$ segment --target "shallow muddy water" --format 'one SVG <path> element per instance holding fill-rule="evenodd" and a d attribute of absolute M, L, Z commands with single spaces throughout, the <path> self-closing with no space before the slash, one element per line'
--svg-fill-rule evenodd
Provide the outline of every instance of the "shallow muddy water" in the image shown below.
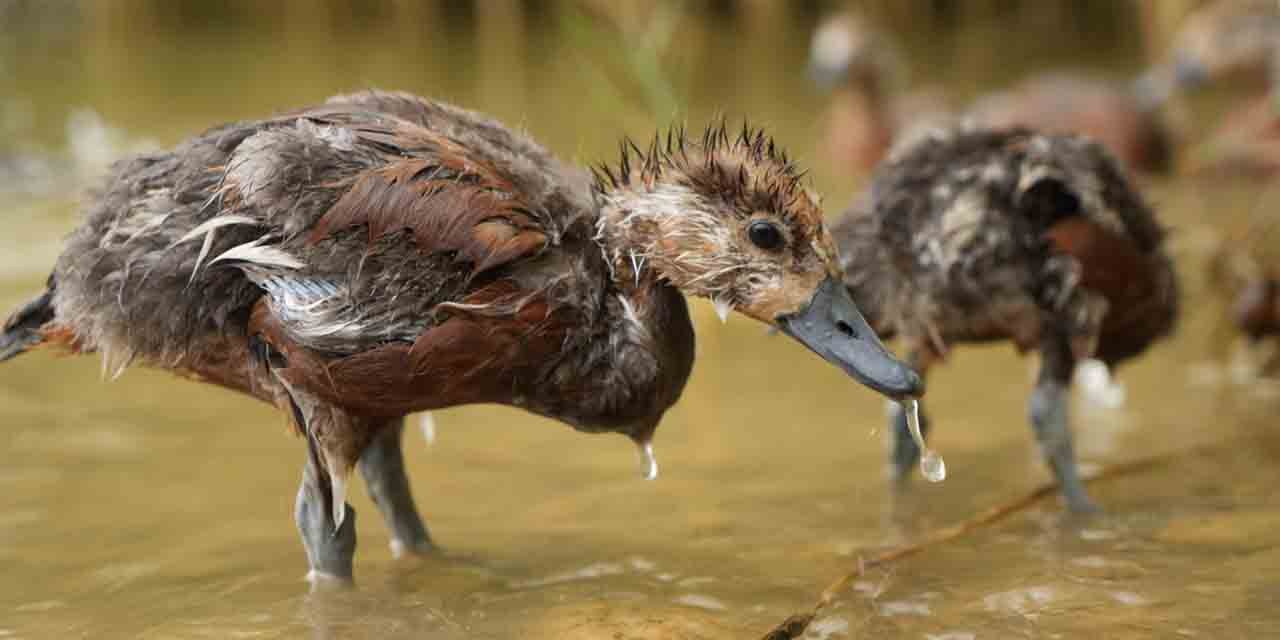
<path fill-rule="evenodd" d="M 582 436 L 559 424 L 505 408 L 469 407 L 439 412 L 434 445 L 413 427 L 405 435 L 415 496 L 443 553 L 415 561 L 394 561 L 377 511 L 359 488 L 352 491 L 359 540 L 354 591 L 309 593 L 291 510 L 305 450 L 274 410 L 227 392 L 136 367 L 111 384 L 100 380 L 98 361 L 37 352 L 0 366 L 0 638 L 754 638 L 814 600 L 823 587 L 878 550 L 959 520 L 1048 481 L 1023 414 L 1033 366 L 1006 347 L 966 349 L 930 377 L 931 445 L 947 459 L 948 479 L 894 496 L 884 475 L 885 403 L 794 343 L 739 315 L 721 326 L 709 305 L 697 303 L 698 361 L 684 398 L 667 416 L 655 439 L 661 477 L 642 481 L 633 445 L 619 436 Z M 453 30 L 440 22 L 451 14 L 411 8 L 393 16 L 318 15 L 294 1 L 263 25 L 249 20 L 83 11 L 79 19 L 4 30 L 0 48 L 1 155 L 47 159 L 46 183 L 0 181 L 0 309 L 9 310 L 39 288 L 77 214 L 75 198 L 103 155 L 176 140 L 221 120 L 257 116 L 369 85 L 410 90 L 480 109 L 527 129 L 559 154 L 586 162 L 609 158 L 620 134 L 648 135 L 673 96 L 687 97 L 687 120 L 694 129 L 717 112 L 766 124 L 807 165 L 813 165 L 822 100 L 805 78 L 806 19 L 766 9 L 726 21 L 700 14 L 675 20 L 667 77 L 646 84 L 642 39 L 604 37 L 564 15 L 523 21 L 509 11 L 481 11 Z M 1280 638 L 1280 436 L 1277 387 L 1233 374 L 1212 338 L 1221 309 L 1201 277 L 1220 223 L 1247 216 L 1258 191 L 1246 185 L 1148 184 L 1173 237 L 1187 296 L 1181 334 L 1119 373 L 1127 395 L 1123 408 L 1104 410 L 1077 396 L 1073 416 L 1081 459 L 1094 469 L 1152 455 L 1175 454 L 1165 465 L 1091 486 L 1106 513 L 1087 519 L 1065 517 L 1055 500 L 871 574 L 846 591 L 811 628 L 806 638 Z M 913 54 L 939 63 L 924 74 L 950 80 L 961 91 L 1044 64 L 1073 61 L 1127 74 L 1140 66 L 1141 46 L 1107 33 L 1084 48 L 1048 37 L 984 24 Z M 833 167 L 813 167 L 833 217 L 855 190 Z M 101 115 L 100 129 L 67 125 L 85 107 Z M 1000 41 L 1015 50 L 997 72 L 990 51 Z"/>

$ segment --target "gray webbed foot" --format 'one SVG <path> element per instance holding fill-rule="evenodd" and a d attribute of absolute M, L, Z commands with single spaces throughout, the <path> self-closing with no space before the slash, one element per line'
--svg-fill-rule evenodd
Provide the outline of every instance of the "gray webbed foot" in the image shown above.
<path fill-rule="evenodd" d="M 402 419 L 383 427 L 373 441 L 361 455 L 358 466 L 371 496 L 382 515 L 391 535 L 391 551 L 397 557 L 412 553 L 423 553 L 434 549 L 429 534 L 416 508 L 405 469 L 401 441 L 404 424 Z"/>

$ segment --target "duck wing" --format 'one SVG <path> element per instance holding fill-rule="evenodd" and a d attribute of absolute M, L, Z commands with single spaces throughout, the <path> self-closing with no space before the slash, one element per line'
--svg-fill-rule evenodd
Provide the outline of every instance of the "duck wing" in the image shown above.
<path fill-rule="evenodd" d="M 207 270 L 233 264 L 266 294 L 253 308 L 248 331 L 268 341 L 291 362 L 288 383 L 362 410 L 394 413 L 422 408 L 424 402 L 502 401 L 517 381 L 536 376 L 564 342 L 584 297 L 574 286 L 574 270 L 555 268 L 574 256 L 563 247 L 568 226 L 588 220 L 582 204 L 589 199 L 557 181 L 561 169 L 539 154 L 512 155 L 507 140 L 463 139 L 386 114 L 328 106 L 285 120 L 246 139 L 228 161 L 220 195 L 223 211 L 186 235 L 191 242 L 224 226 L 251 227 L 260 232 L 252 240 L 209 252 Z"/>

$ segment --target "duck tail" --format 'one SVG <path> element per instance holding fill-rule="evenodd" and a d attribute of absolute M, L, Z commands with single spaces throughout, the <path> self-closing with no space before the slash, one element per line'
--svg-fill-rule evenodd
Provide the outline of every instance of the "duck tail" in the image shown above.
<path fill-rule="evenodd" d="M 46 338 L 44 327 L 55 318 L 52 303 L 54 289 L 51 277 L 46 290 L 13 313 L 5 322 L 0 332 L 0 362 L 6 361 L 44 342 Z"/>

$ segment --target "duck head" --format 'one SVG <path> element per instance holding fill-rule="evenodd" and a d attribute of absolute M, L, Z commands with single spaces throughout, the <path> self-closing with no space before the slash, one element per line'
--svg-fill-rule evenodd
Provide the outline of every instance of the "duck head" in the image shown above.
<path fill-rule="evenodd" d="M 885 90 L 884 83 L 901 81 L 904 65 L 898 50 L 889 37 L 861 16 L 854 13 L 838 13 L 824 20 L 814 32 L 811 40 L 809 67 L 811 78 L 821 89 L 830 90 L 843 84 L 877 92 Z"/>
<path fill-rule="evenodd" d="M 804 186 L 800 172 L 764 133 L 746 128 L 733 138 L 722 125 L 708 129 L 698 142 L 686 137 L 683 131 L 668 133 L 665 142 L 656 137 L 647 151 L 625 142 L 618 165 L 598 168 L 594 187 L 601 206 L 599 239 L 619 283 L 657 279 L 690 295 L 711 299 L 723 319 L 731 309 L 779 329 L 870 388 L 895 399 L 919 396 L 924 391 L 920 376 L 888 352 L 855 305 L 843 285 L 837 248 L 823 221 L 818 198 Z"/>

